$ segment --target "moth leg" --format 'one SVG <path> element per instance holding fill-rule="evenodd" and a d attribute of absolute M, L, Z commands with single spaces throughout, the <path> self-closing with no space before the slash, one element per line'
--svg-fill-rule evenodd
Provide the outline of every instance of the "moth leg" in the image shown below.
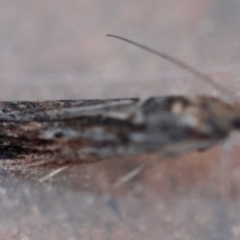
<path fill-rule="evenodd" d="M 176 144 L 173 146 L 165 147 L 162 151 L 161 149 L 160 157 L 144 164 L 134 169 L 122 177 L 115 183 L 113 187 L 114 189 L 119 187 L 128 182 L 142 172 L 158 164 L 167 159 L 177 157 L 189 152 L 194 151 L 201 149 L 206 149 L 219 142 L 219 139 L 208 139 L 210 140 L 196 141 L 197 142 L 191 141 L 187 141 L 182 143 Z"/>
<path fill-rule="evenodd" d="M 38 180 L 41 184 L 42 183 L 50 179 L 61 172 L 68 168 L 70 166 L 64 166 L 59 168 L 58 168 L 53 171 L 52 171 Z"/>
<path fill-rule="evenodd" d="M 143 172 L 143 171 L 146 166 L 145 164 L 144 164 L 140 166 L 131 171 L 122 177 L 114 184 L 113 189 L 119 188 L 120 187 L 131 180 L 132 179 L 138 175 L 142 172 Z"/>

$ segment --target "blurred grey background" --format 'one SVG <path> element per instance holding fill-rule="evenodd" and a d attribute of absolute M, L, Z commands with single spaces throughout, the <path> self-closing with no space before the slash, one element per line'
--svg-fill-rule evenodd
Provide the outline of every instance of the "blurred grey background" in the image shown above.
<path fill-rule="evenodd" d="M 126 43 L 105 36 L 110 33 L 126 37 L 165 52 L 213 76 L 224 85 L 229 80 L 228 87 L 235 89 L 238 82 L 240 50 L 239 35 L 239 17 L 240 2 L 236 0 L 185 0 L 179 1 L 173 0 L 125 1 L 91 0 L 85 1 L 81 0 L 61 1 L 45 0 L 23 1 L 9 1 L 0 0 L 0 73 L 1 83 L 0 100 L 37 100 L 71 98 L 88 98 L 144 96 L 164 94 L 206 93 L 211 94 L 215 91 L 199 81 L 177 67 L 169 63 Z"/>
<path fill-rule="evenodd" d="M 142 43 L 176 57 L 213 77 L 226 88 L 238 93 L 240 86 L 240 1 L 236 0 L 124 0 L 120 1 L 102 0 L 70 0 L 66 1 L 42 0 L 0 0 L 0 101 L 27 100 L 36 100 L 128 97 L 177 94 L 205 94 L 221 96 L 217 91 L 195 77 L 173 65 L 133 46 L 115 39 L 107 38 L 105 34 L 116 34 Z M 102 239 L 115 240 L 131 239 L 194 240 L 198 239 L 211 240 L 240 240 L 240 200 L 239 138 L 224 148 L 217 147 L 202 153 L 190 153 L 183 157 L 165 162 L 141 175 L 118 190 L 112 190 L 113 184 L 121 177 L 150 157 L 104 162 L 85 166 L 81 165 L 65 170 L 44 183 L 39 183 L 38 177 L 24 173 L 0 172 L 0 238 L 4 240 L 14 239 L 29 240 L 49 239 L 54 240 Z"/>

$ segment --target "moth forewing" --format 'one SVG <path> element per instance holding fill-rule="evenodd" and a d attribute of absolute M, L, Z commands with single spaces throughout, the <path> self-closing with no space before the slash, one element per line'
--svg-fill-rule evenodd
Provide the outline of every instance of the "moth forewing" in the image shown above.
<path fill-rule="evenodd" d="M 57 167 L 67 164 L 89 163 L 118 157 L 140 155 L 158 151 L 163 157 L 176 156 L 194 150 L 202 150 L 210 147 L 215 143 L 224 139 L 235 126 L 239 118 L 236 109 L 232 106 L 214 98 L 200 97 L 168 96 L 170 97 L 152 97 L 144 100 L 138 99 L 118 99 L 103 101 L 94 100 L 94 104 L 89 100 L 50 102 L 31 103 L 27 102 L 9 103 L 2 103 L 2 113 L 0 117 L 1 143 L 0 155 L 2 169 L 17 169 L 39 167 Z"/>

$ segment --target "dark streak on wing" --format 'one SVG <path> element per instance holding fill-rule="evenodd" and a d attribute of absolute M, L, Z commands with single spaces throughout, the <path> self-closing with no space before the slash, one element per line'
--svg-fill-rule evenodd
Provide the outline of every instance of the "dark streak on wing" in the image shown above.
<path fill-rule="evenodd" d="M 196 135 L 196 130 L 186 122 L 182 121 L 181 117 L 172 112 L 172 108 L 176 102 L 185 108 L 192 104 L 188 98 L 179 96 L 173 96 L 171 97 L 153 97 L 145 100 L 139 99 L 88 100 L 71 100 L 40 102 L 4 102 L 0 103 L 0 159 L 5 160 L 0 163 L 0 167 L 17 169 L 25 166 L 48 165 L 54 165 L 58 166 L 62 164 L 100 161 L 102 159 L 141 154 L 159 151 L 174 144 L 193 140 L 195 141 L 204 139 L 205 136 L 198 133 Z"/>
<path fill-rule="evenodd" d="M 79 117 L 83 116 L 81 114 L 92 112 L 93 110 L 102 112 L 104 109 L 111 110 L 113 107 L 116 111 L 119 108 L 125 108 L 132 105 L 139 100 L 137 99 L 111 99 L 107 100 L 62 100 L 56 101 L 34 102 L 0 102 L 0 120 L 7 121 L 56 121 Z"/>

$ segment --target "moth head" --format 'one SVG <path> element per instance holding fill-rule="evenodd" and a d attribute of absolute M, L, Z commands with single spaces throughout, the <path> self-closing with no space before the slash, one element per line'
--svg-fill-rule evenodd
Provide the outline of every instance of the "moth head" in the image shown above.
<path fill-rule="evenodd" d="M 235 114 L 232 119 L 231 125 L 232 129 L 239 130 L 240 130 L 240 106 L 236 104 L 237 105 L 233 105 L 233 109 L 234 109 L 233 111 Z"/>
<path fill-rule="evenodd" d="M 233 128 L 237 130 L 240 130 L 240 117 L 235 119 L 234 119 L 232 123 Z"/>

